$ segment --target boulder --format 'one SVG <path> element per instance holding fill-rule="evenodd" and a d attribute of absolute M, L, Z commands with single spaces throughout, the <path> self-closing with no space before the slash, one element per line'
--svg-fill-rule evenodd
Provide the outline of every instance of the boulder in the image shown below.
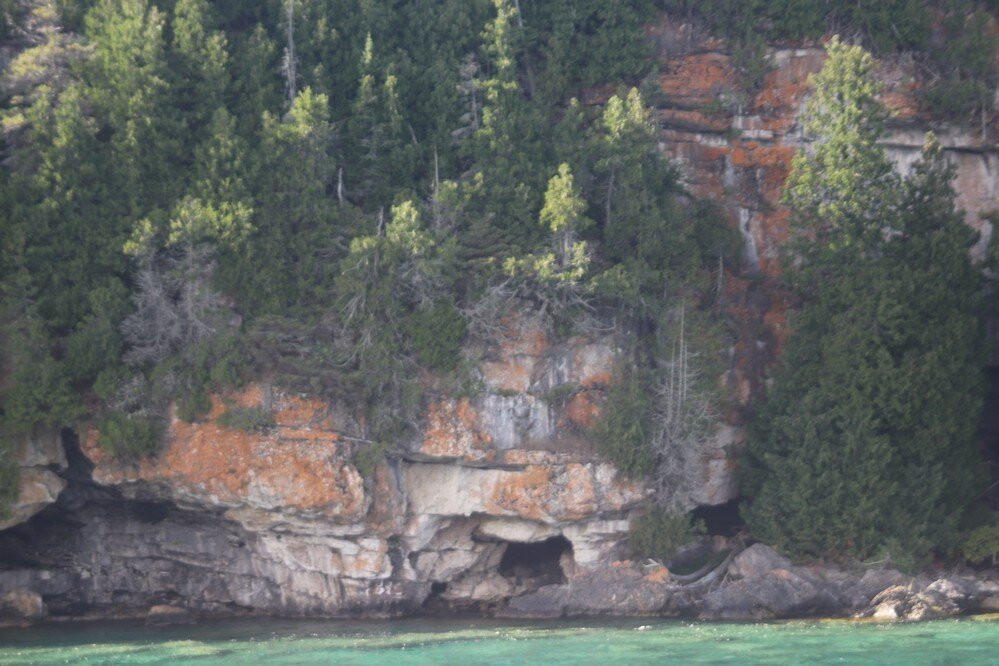
<path fill-rule="evenodd" d="M 0 618 L 8 620 L 21 621 L 35 621 L 43 619 L 47 616 L 47 609 L 40 594 L 34 591 L 22 589 L 14 589 L 0 596 Z"/>
<path fill-rule="evenodd" d="M 511 599 L 508 604 L 498 615 L 504 617 L 545 618 L 583 616 L 648 616 L 658 614 L 666 605 L 670 597 L 671 587 L 662 576 L 646 576 L 635 566 L 619 566 L 579 574 L 564 584 L 543 586 L 536 591 Z"/>
<path fill-rule="evenodd" d="M 841 613 L 842 608 L 836 596 L 824 586 L 799 574 L 786 569 L 776 569 L 763 574 L 745 578 L 707 594 L 700 603 L 699 614 L 700 619 L 721 620 L 743 620 L 800 617 L 823 614 L 830 615 Z"/>
<path fill-rule="evenodd" d="M 757 543 L 744 550 L 735 557 L 728 568 L 728 574 L 734 578 L 749 578 L 761 575 L 777 569 L 790 569 L 792 565 L 788 559 L 778 554 L 770 547 L 761 543 Z"/>
<path fill-rule="evenodd" d="M 928 585 L 924 593 L 934 597 L 942 597 L 951 603 L 963 612 L 972 606 L 972 588 L 964 581 L 958 578 L 941 578 Z"/>
<path fill-rule="evenodd" d="M 889 569 L 872 569 L 865 572 L 864 574 L 856 584 L 855 589 L 869 601 L 881 592 L 890 587 L 900 585 L 907 580 L 905 576 L 897 571 Z"/>
<path fill-rule="evenodd" d="M 868 607 L 858 616 L 884 620 L 927 620 L 954 616 L 960 614 L 961 608 L 954 600 L 948 597 L 948 592 L 952 590 L 948 585 L 941 585 L 934 589 L 928 587 L 921 590 L 917 585 L 911 584 L 907 586 L 899 585 L 890 587 L 875 596 Z"/>

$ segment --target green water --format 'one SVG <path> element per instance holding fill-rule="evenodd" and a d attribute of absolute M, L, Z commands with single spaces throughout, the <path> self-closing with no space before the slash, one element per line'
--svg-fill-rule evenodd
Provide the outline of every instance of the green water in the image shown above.
<path fill-rule="evenodd" d="M 675 621 L 579 622 L 520 622 L 411 620 L 376 622 L 256 620 L 217 622 L 194 626 L 155 629 L 133 624 L 55 625 L 0 632 L 0 664 L 328 664 L 372 664 L 398 666 L 410 664 L 600 664 L 873 664 L 999 664 L 999 615 L 994 617 L 907 624 L 883 624 L 837 621 L 742 624 L 732 623 L 691 623 Z"/>

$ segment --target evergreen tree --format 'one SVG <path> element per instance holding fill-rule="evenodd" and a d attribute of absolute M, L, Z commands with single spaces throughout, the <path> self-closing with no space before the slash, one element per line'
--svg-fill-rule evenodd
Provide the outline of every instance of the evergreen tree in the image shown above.
<path fill-rule="evenodd" d="M 807 124 L 817 135 L 813 152 L 796 157 L 788 191 L 799 224 L 820 249 L 804 255 L 803 307 L 796 317 L 780 373 L 753 422 L 747 441 L 746 481 L 753 501 L 745 516 L 755 536 L 793 554 L 812 557 L 867 558 L 882 552 L 903 563 L 952 542 L 960 515 L 974 497 L 982 479 L 973 439 L 982 397 L 983 347 L 980 326 L 979 280 L 968 253 L 973 237 L 954 208 L 953 169 L 931 140 L 920 162 L 904 182 L 893 174 L 878 141 L 884 110 L 874 99 L 875 88 L 869 78 L 871 58 L 858 47 L 848 47 L 835 40 L 829 44 L 829 60 L 815 80 L 817 91 Z"/>
<path fill-rule="evenodd" d="M 94 50 L 86 66 L 87 95 L 96 106 L 99 121 L 110 134 L 111 175 L 122 216 L 137 219 L 152 208 L 169 206 L 177 191 L 178 182 L 170 168 L 176 164 L 179 149 L 179 119 L 171 114 L 170 77 L 164 33 L 165 19 L 161 11 L 144 0 L 100 0 L 87 15 L 84 28 Z"/>
<path fill-rule="evenodd" d="M 464 235 L 466 256 L 508 255 L 531 249 L 543 240 L 541 229 L 534 220 L 541 203 L 547 159 L 541 134 L 545 124 L 544 111 L 525 97 L 519 81 L 517 59 L 518 31 L 515 6 L 508 0 L 495 0 L 497 16 L 488 25 L 485 35 L 487 52 L 490 56 L 491 76 L 483 82 L 484 96 L 481 125 L 472 140 L 472 156 L 477 166 L 466 191 L 470 202 L 466 214 L 472 221 Z"/>
<path fill-rule="evenodd" d="M 260 193 L 254 211 L 253 228 L 247 252 L 241 257 L 241 265 L 232 279 L 231 286 L 239 289 L 240 301 L 247 310 L 255 313 L 307 307 L 327 292 L 335 273 L 336 261 L 348 230 L 336 223 L 343 217 L 336 201 L 330 196 L 335 170 L 332 157 L 333 129 L 329 119 L 327 98 L 306 88 L 299 93 L 285 118 L 281 120 L 269 114 L 264 118 L 259 162 L 256 167 L 255 190 Z"/>
<path fill-rule="evenodd" d="M 174 61 L 173 72 L 174 77 L 173 94 L 179 105 L 181 114 L 188 131 L 194 134 L 188 141 L 200 139 L 217 108 L 224 105 L 230 83 L 228 65 L 227 40 L 222 32 L 211 30 L 210 8 L 206 0 L 178 0 L 173 12 L 171 53 Z"/>

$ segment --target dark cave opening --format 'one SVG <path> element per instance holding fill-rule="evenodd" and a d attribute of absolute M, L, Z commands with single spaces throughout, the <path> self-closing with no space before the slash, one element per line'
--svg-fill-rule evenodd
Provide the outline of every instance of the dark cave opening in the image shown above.
<path fill-rule="evenodd" d="M 505 577 L 524 581 L 529 580 L 538 586 L 557 583 L 563 583 L 567 580 L 561 563 L 564 555 L 572 556 L 572 544 L 562 535 L 531 543 L 508 542 L 498 567 L 499 573 Z"/>
<path fill-rule="evenodd" d="M 700 506 L 694 509 L 692 513 L 694 520 L 702 520 L 707 530 L 708 535 L 730 537 L 738 535 L 745 528 L 745 523 L 740 514 L 740 499 L 737 498 L 723 504 L 711 506 Z"/>
<path fill-rule="evenodd" d="M 448 583 L 441 581 L 436 581 L 431 584 L 431 589 L 421 605 L 424 612 L 435 613 L 445 612 L 450 609 L 448 603 L 441 597 L 448 590 Z"/>

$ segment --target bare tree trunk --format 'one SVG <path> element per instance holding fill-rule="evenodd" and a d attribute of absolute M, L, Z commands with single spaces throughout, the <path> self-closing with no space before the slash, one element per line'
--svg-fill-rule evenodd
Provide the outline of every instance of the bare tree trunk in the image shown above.
<path fill-rule="evenodd" d="M 289 105 L 293 103 L 297 93 L 297 58 L 295 50 L 294 35 L 294 0 L 286 0 L 286 46 L 284 62 L 284 71 L 286 78 L 286 92 L 288 97 Z"/>
<path fill-rule="evenodd" d="M 529 57 L 525 50 L 524 60 L 528 81 L 528 90 L 529 96 L 533 98 L 535 93 L 535 82 L 533 70 Z M 520 4 L 519 0 L 514 0 L 517 17 L 518 26 L 521 33 L 521 38 L 526 44 L 525 30 L 521 12 Z"/>
<path fill-rule="evenodd" d="M 612 170 L 609 179 L 607 189 L 606 200 L 605 227 L 605 231 L 611 227 L 612 221 L 611 219 L 612 215 L 612 198 L 616 171 Z"/>

